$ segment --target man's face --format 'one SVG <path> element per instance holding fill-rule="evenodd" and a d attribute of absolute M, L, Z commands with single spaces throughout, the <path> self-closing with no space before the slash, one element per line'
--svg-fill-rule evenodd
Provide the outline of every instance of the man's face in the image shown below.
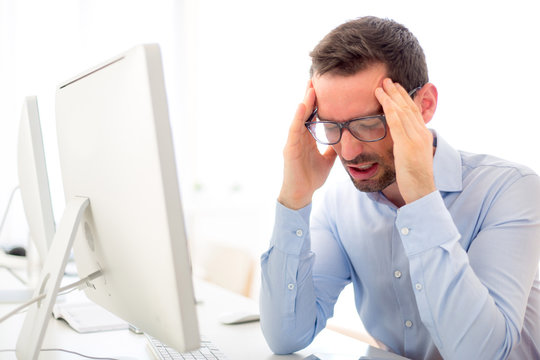
<path fill-rule="evenodd" d="M 387 72 L 384 65 L 374 65 L 352 76 L 344 76 L 332 74 L 316 75 L 312 78 L 317 100 L 318 114 L 321 119 L 342 122 L 355 118 L 372 115 L 382 114 L 382 108 L 374 94 L 376 88 L 381 86 Z M 364 192 L 372 192 L 381 191 L 396 181 L 393 151 L 393 142 L 388 131 L 385 138 L 376 142 L 362 142 L 353 137 L 348 131 L 344 129 L 341 141 L 333 147 L 339 157 L 357 189 Z"/>

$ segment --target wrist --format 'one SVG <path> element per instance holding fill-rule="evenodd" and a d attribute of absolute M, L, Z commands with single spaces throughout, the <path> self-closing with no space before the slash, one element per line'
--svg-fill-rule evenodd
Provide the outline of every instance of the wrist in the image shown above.
<path fill-rule="evenodd" d="M 436 191 L 437 189 L 434 183 L 421 187 L 417 187 L 414 192 L 407 194 L 407 196 L 403 196 L 404 200 L 406 204 L 409 204 L 422 198 Z"/>
<path fill-rule="evenodd" d="M 282 205 L 292 210 L 298 210 L 303 208 L 310 204 L 312 200 L 312 196 L 306 196 L 300 197 L 288 196 L 282 192 L 278 197 L 277 201 Z"/>

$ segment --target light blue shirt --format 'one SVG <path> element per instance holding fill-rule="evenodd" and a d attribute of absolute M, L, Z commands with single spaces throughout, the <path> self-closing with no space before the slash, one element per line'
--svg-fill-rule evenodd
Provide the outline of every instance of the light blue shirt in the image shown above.
<path fill-rule="evenodd" d="M 311 213 L 311 205 L 296 212 L 277 204 L 275 225 L 269 250 L 262 255 L 261 326 L 269 346 L 276 353 L 290 353 L 307 347 L 333 314 L 333 307 L 343 287 L 352 281 L 354 287 L 356 308 L 367 331 L 391 351 L 413 359 L 540 359 L 540 283 L 538 273 L 540 254 L 540 178 L 528 168 L 493 157 L 456 151 L 439 137 L 434 160 L 434 174 L 437 191 L 398 209 L 380 193 L 364 193 L 357 190 L 350 180 L 327 190 L 323 203 Z"/>

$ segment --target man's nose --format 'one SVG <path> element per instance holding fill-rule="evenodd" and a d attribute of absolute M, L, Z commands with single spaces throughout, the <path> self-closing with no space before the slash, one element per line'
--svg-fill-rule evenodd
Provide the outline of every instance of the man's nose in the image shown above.
<path fill-rule="evenodd" d="M 364 145 L 363 142 L 357 139 L 353 136 L 348 129 L 343 129 L 342 137 L 340 141 L 337 145 L 339 146 L 338 152 L 344 160 L 351 160 L 355 159 L 358 155 L 362 153 Z"/>

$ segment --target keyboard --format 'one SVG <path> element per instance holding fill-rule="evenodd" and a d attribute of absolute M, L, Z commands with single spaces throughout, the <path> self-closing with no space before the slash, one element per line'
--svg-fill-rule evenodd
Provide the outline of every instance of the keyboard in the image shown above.
<path fill-rule="evenodd" d="M 145 334 L 148 345 L 155 357 L 160 360 L 227 360 L 226 356 L 221 352 L 213 342 L 205 338 L 201 338 L 201 347 L 197 350 L 189 352 L 181 353 L 162 343 L 158 340 L 150 336 Z"/>

